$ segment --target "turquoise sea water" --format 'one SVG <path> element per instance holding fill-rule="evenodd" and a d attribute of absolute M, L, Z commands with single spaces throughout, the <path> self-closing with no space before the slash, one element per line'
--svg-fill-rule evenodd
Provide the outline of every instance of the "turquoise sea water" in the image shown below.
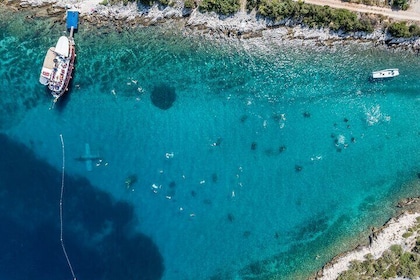
<path fill-rule="evenodd" d="M 65 26 L 42 19 L 25 19 L 25 14 L 12 14 L 2 11 L 0 15 L 0 124 L 3 152 L 0 179 L 3 224 L 14 225 L 0 233 L 7 242 L 3 251 L 11 252 L 0 262 L 1 279 L 53 279 L 70 277 L 58 240 L 58 204 L 61 174 L 61 147 L 59 135 L 64 136 L 66 157 L 65 226 L 67 249 L 79 279 L 304 279 L 341 251 L 351 248 L 354 240 L 373 226 L 380 226 L 394 213 L 396 201 L 402 197 L 420 194 L 412 182 L 418 180 L 420 157 L 419 147 L 420 58 L 407 52 L 352 46 L 325 48 L 289 46 L 266 41 L 217 41 L 183 35 L 182 31 L 148 27 L 118 33 L 111 30 L 96 30 L 84 24 L 76 35 L 77 63 L 72 89 L 66 98 L 54 105 L 51 97 L 38 82 L 39 72 L 47 48 L 54 45 Z M 368 78 L 371 71 L 389 67 L 399 68 L 401 76 L 389 81 L 371 82 Z M 153 105 L 151 95 L 175 91 L 176 99 L 169 109 L 164 110 Z M 83 162 L 73 160 L 84 154 L 85 142 L 103 159 L 93 163 L 93 170 L 88 173 Z"/>

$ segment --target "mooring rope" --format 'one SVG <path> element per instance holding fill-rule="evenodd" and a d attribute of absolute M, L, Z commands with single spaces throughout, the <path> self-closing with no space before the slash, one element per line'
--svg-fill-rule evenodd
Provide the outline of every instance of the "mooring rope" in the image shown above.
<path fill-rule="evenodd" d="M 54 109 L 56 101 L 56 99 L 54 99 L 51 103 L 51 105 L 49 109 L 50 110 Z"/>
<path fill-rule="evenodd" d="M 64 142 L 62 134 L 60 134 L 60 138 L 62 147 L 62 170 L 61 187 L 60 202 L 59 206 L 60 210 L 60 236 L 61 246 L 72 275 L 73 279 L 73 280 L 77 280 L 71 263 L 69 258 L 64 244 L 63 233 L 63 200 L 64 188 L 65 168 L 65 153 Z"/>

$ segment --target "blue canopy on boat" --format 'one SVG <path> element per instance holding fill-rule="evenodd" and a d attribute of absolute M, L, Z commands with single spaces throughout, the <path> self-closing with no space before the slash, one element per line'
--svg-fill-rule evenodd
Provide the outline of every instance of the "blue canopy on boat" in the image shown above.
<path fill-rule="evenodd" d="M 78 11 L 72 10 L 68 10 L 67 13 L 67 19 L 66 21 L 67 29 L 70 29 L 72 27 L 75 29 L 79 28 L 78 27 L 78 19 L 79 15 Z"/>

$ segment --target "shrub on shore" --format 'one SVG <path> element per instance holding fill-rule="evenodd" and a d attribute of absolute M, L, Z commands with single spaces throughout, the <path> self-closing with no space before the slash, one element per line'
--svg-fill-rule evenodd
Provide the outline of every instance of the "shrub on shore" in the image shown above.
<path fill-rule="evenodd" d="M 308 4 L 301 1 L 303 0 L 246 0 L 246 7 L 248 11 L 256 10 L 258 15 L 271 19 L 277 22 L 285 20 L 290 20 L 295 23 L 300 23 L 311 28 L 328 28 L 335 31 L 356 32 L 360 31 L 370 33 L 374 31 L 374 27 L 377 23 L 376 19 L 363 14 L 359 15 L 354 12 L 344 9 L 335 9 L 328 6 L 323 6 Z M 215 12 L 222 15 L 230 15 L 239 11 L 240 5 L 239 0 L 202 0 L 198 6 L 200 12 Z M 420 36 L 420 27 L 415 24 L 408 26 L 406 22 L 393 22 L 388 27 L 388 31 L 390 35 L 400 38 L 407 38 Z M 174 0 L 102 0 L 101 5 L 113 5 L 121 2 L 125 5 L 131 2 L 136 2 L 148 6 L 152 6 L 155 2 L 166 6 L 170 6 L 174 4 Z M 184 0 L 184 7 L 188 9 L 192 9 L 197 7 L 197 2 L 194 0 Z M 407 0 L 393 0 L 393 5 L 400 7 L 407 5 Z M 344 0 L 349 2 L 360 1 L 381 1 L 379 0 Z"/>
<path fill-rule="evenodd" d="M 226 15 L 232 14 L 238 11 L 240 7 L 239 0 L 203 0 L 199 5 L 199 10 L 202 12 L 209 12 L 213 11 L 219 14 Z"/>
<path fill-rule="evenodd" d="M 409 6 L 408 0 L 393 0 L 392 2 L 392 6 L 399 9 L 403 10 L 407 10 Z"/>
<path fill-rule="evenodd" d="M 327 6 L 321 6 L 308 4 L 301 2 L 297 2 L 290 0 L 252 0 L 250 6 L 249 4 L 248 9 L 256 8 L 258 13 L 262 16 L 278 21 L 289 19 L 302 23 L 310 27 L 328 27 L 335 31 L 342 30 L 346 32 L 362 31 L 367 32 L 373 32 L 373 24 L 372 20 L 366 17 L 360 17 L 355 13 L 345 9 L 334 9 Z"/>
<path fill-rule="evenodd" d="M 398 277 L 402 278 L 417 279 L 420 275 L 420 256 L 419 251 L 420 241 L 420 237 L 417 236 L 415 246 L 409 251 L 405 251 L 400 245 L 393 245 L 383 253 L 381 257 L 375 260 L 370 254 L 365 256 L 365 260 L 361 261 L 354 260 L 350 264 L 349 269 L 341 273 L 337 279 L 339 280 L 362 279 L 386 279 Z"/>
<path fill-rule="evenodd" d="M 246 3 L 246 8 L 248 11 L 252 11 L 252 10 L 257 8 L 260 5 L 261 1 L 259 0 L 247 0 Z"/>
<path fill-rule="evenodd" d="M 358 4 L 362 4 L 372 6 L 379 6 L 381 7 L 386 6 L 388 5 L 388 1 L 382 0 L 344 0 L 344 2 L 354 3 Z"/>
<path fill-rule="evenodd" d="M 184 3 L 184 8 L 188 9 L 192 9 L 196 7 L 196 4 L 194 0 L 185 0 Z"/>
<path fill-rule="evenodd" d="M 420 27 L 417 25 L 413 24 L 409 26 L 408 26 L 406 22 L 393 22 L 395 23 L 391 23 L 388 27 L 388 30 L 389 34 L 395 37 L 402 38 L 408 38 L 413 37 L 420 36 Z"/>

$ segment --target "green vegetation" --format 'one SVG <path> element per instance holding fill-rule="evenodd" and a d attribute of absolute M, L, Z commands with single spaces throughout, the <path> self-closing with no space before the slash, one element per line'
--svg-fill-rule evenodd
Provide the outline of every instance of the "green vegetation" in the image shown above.
<path fill-rule="evenodd" d="M 408 26 L 406 22 L 393 22 L 395 23 L 391 23 L 388 27 L 388 31 L 392 36 L 402 38 L 407 38 L 411 37 L 420 36 L 420 27 L 417 25 L 413 24 L 409 26 Z"/>
<path fill-rule="evenodd" d="M 373 6 L 383 6 L 385 5 L 385 1 L 375 0 L 345 0 L 345 2 L 360 4 L 368 5 Z"/>
<path fill-rule="evenodd" d="M 191 9 L 195 8 L 196 6 L 196 4 L 194 0 L 185 0 L 184 3 L 184 8 Z"/>
<path fill-rule="evenodd" d="M 408 0 L 393 0 L 392 2 L 392 6 L 403 10 L 407 10 L 409 6 Z"/>
<path fill-rule="evenodd" d="M 219 14 L 226 15 L 232 14 L 238 11 L 240 7 L 240 5 L 239 0 L 203 0 L 199 5 L 199 10 L 202 12 L 209 12 L 213 11 Z"/>
<path fill-rule="evenodd" d="M 127 5 L 129 3 L 134 3 L 132 2 L 140 3 L 147 6 L 151 6 L 155 3 L 158 3 L 167 6 L 173 5 L 173 3 L 175 3 L 170 0 L 101 0 L 103 1 L 99 3 L 102 5 L 114 5 L 122 2 L 124 4 L 122 5 Z"/>
<path fill-rule="evenodd" d="M 372 6 L 389 7 L 390 5 L 394 8 L 405 10 L 409 9 L 409 4 L 410 0 L 390 0 L 392 1 L 385 0 L 387 1 L 381 0 L 343 0 L 343 1 L 352 3 L 369 5 Z"/>
<path fill-rule="evenodd" d="M 339 275 L 338 280 L 363 279 L 386 279 L 398 277 L 404 277 L 412 279 L 420 277 L 420 237 L 417 237 L 416 244 L 411 252 L 405 252 L 401 246 L 397 245 L 392 245 L 389 250 L 385 251 L 381 257 L 376 260 L 370 254 L 366 255 L 364 261 L 352 261 L 348 270 Z"/>
<path fill-rule="evenodd" d="M 292 0 L 246 0 L 246 7 L 248 11 L 256 10 L 258 15 L 271 19 L 278 22 L 289 20 L 297 24 L 302 24 L 311 28 L 328 28 L 335 31 L 354 32 L 363 32 L 372 33 L 378 20 L 374 17 L 370 17 L 366 15 L 360 15 L 345 9 L 334 9 L 328 6 L 323 6 L 307 4 L 300 0 L 296 1 Z M 202 0 L 198 6 L 200 12 L 215 12 L 219 14 L 228 15 L 236 13 L 240 7 L 240 0 Z M 393 22 L 388 27 L 388 31 L 390 35 L 400 38 L 407 38 L 420 36 L 420 26 L 413 24 L 408 26 L 406 22 Z M 157 3 L 167 6 L 173 5 L 175 0 L 102 0 L 101 5 L 111 5 L 122 2 L 126 5 L 131 2 L 137 2 L 147 6 Z M 408 0 L 393 0 L 392 5 L 405 10 L 408 6 Z M 193 9 L 197 7 L 197 0 L 184 0 L 184 7 L 188 9 Z M 346 0 L 350 2 L 359 2 L 367 4 L 379 1 L 380 0 Z"/>
<path fill-rule="evenodd" d="M 246 5 L 246 9 L 249 11 L 253 11 L 252 10 L 257 8 L 260 5 L 261 1 L 259 0 L 247 0 L 246 3 L 247 1 Z"/>
<path fill-rule="evenodd" d="M 346 32 L 359 31 L 372 32 L 374 22 L 366 17 L 360 17 L 355 13 L 345 9 L 335 9 L 325 6 L 312 5 L 301 2 L 297 2 L 290 0 L 250 0 L 247 7 L 249 9 L 257 9 L 259 15 L 278 21 L 289 19 L 302 23 L 310 27 L 327 27 L 333 30 L 342 30 Z"/>
<path fill-rule="evenodd" d="M 407 238 L 413 235 L 415 228 L 413 229 L 414 228 L 410 228 L 406 231 L 408 232 L 403 233 L 402 237 L 405 238 Z"/>
<path fill-rule="evenodd" d="M 389 25 L 391 26 L 388 27 L 388 31 L 392 36 L 397 37 L 410 37 L 409 29 L 406 23 L 404 22 L 395 22 Z"/>
<path fill-rule="evenodd" d="M 414 24 L 413 24 L 409 26 L 409 31 L 412 37 L 413 36 L 420 36 L 420 27 L 418 25 Z"/>

